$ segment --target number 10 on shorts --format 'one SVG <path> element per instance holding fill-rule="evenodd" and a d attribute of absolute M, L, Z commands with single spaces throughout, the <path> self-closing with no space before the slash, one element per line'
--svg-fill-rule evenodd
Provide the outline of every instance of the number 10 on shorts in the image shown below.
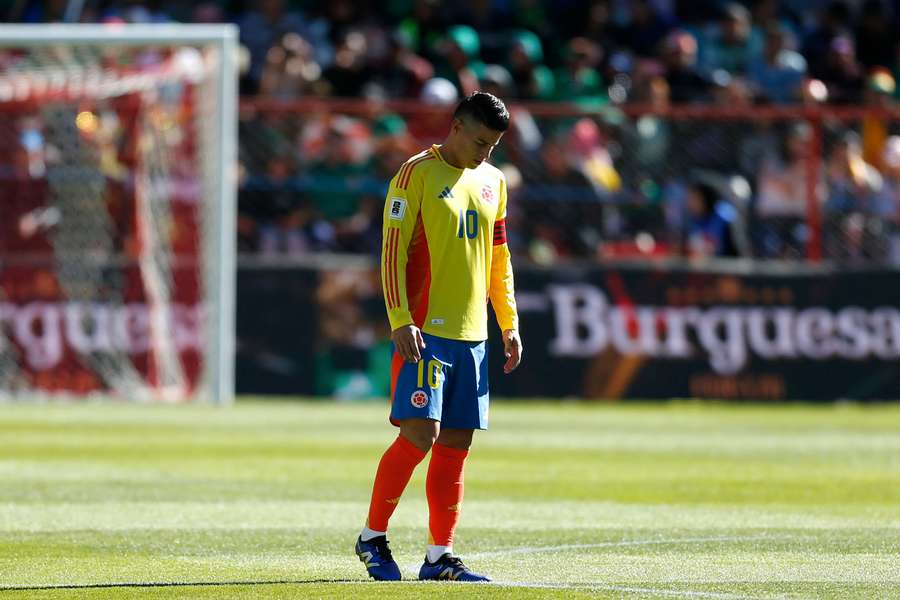
<path fill-rule="evenodd" d="M 442 377 L 442 363 L 438 360 L 432 359 L 428 361 L 428 384 L 431 389 L 436 389 L 440 386 Z M 418 362 L 418 377 L 417 381 L 419 389 L 420 388 L 424 387 L 425 369 L 426 367 L 424 358 Z"/>

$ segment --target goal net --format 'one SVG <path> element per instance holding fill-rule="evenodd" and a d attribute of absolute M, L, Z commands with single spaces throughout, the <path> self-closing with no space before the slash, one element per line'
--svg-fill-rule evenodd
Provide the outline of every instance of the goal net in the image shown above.
<path fill-rule="evenodd" d="M 227 404 L 233 395 L 234 236 L 236 113 L 235 29 L 229 26 L 0 26 L 0 399 L 107 396 L 128 401 L 180 402 L 198 399 Z"/>

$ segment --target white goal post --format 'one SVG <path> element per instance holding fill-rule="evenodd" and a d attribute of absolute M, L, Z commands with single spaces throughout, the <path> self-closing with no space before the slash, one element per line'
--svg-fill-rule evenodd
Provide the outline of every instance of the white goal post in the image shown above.
<path fill-rule="evenodd" d="M 234 395 L 238 60 L 238 31 L 234 25 L 0 25 L 0 400 L 97 397 L 142 402 L 202 401 L 230 405 Z"/>

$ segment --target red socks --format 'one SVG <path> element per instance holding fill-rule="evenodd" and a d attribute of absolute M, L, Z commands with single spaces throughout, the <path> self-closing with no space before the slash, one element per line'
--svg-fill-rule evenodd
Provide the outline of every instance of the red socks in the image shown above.
<path fill-rule="evenodd" d="M 383 455 L 377 471 L 370 505 L 367 526 L 371 529 L 377 531 L 387 531 L 388 522 L 397 505 L 404 490 L 416 467 L 422 460 L 426 453 L 417 448 L 407 439 L 399 435 Z"/>
<path fill-rule="evenodd" d="M 453 535 L 459 519 L 464 490 L 463 475 L 464 463 L 469 451 L 453 448 L 435 443 L 433 447 L 426 480 L 426 494 L 429 507 L 429 516 L 430 544 L 440 546 L 452 546 Z"/>
<path fill-rule="evenodd" d="M 452 546 L 453 535 L 459 519 L 464 490 L 463 475 L 464 465 L 468 452 L 435 443 L 432 447 L 426 482 L 426 492 L 429 508 L 429 518 L 430 544 L 440 546 Z M 426 455 L 403 436 L 398 436 L 381 458 L 376 476 L 368 515 L 367 528 L 382 532 L 387 531 L 388 522 L 396 507 L 404 490 L 416 467 Z"/>

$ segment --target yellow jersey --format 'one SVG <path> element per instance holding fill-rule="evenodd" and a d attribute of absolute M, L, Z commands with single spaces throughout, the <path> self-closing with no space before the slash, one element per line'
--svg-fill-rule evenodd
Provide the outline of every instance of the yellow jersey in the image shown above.
<path fill-rule="evenodd" d="M 411 324 L 432 335 L 455 340 L 479 341 L 487 339 L 487 301 L 491 302 L 501 329 L 519 329 L 510 256 L 506 239 L 507 188 L 503 172 L 485 161 L 472 170 L 453 167 L 442 158 L 439 146 L 435 145 L 409 159 L 391 180 L 385 204 L 381 266 L 382 283 L 391 330 Z"/>

